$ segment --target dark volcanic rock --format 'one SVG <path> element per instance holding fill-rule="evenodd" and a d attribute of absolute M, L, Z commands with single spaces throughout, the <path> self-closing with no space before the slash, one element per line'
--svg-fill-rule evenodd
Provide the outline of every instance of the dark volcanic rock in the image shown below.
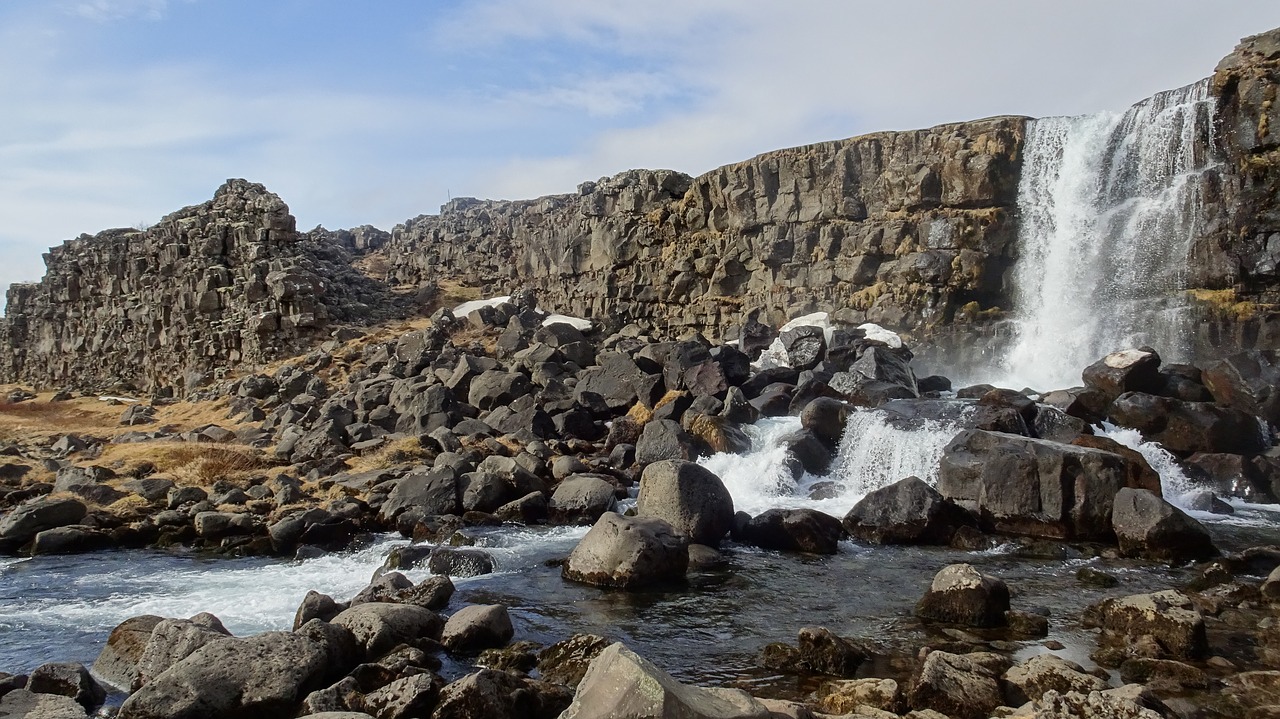
<path fill-rule="evenodd" d="M 877 544 L 949 544 L 957 529 L 964 526 L 977 526 L 974 518 L 966 511 L 946 499 L 934 489 L 917 477 L 908 477 L 893 484 L 871 492 L 856 504 L 843 519 L 844 530 L 853 538 Z"/>
<path fill-rule="evenodd" d="M 774 508 L 752 518 L 734 530 L 734 538 L 738 541 L 763 548 L 819 554 L 835 554 L 840 540 L 844 535 L 839 519 L 811 509 L 788 509 Z"/>
<path fill-rule="evenodd" d="M 923 618 L 975 627 L 992 627 L 1006 625 L 1005 613 L 1009 610 L 1009 591 L 1004 582 L 994 577 L 983 575 L 969 564 L 955 564 L 942 569 L 934 578 L 930 588 L 916 606 L 916 614 Z"/>

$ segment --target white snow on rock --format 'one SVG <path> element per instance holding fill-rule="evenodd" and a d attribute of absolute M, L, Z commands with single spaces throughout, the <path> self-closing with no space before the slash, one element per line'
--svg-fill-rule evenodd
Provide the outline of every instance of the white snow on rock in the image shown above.
<path fill-rule="evenodd" d="M 867 339 L 882 342 L 891 348 L 898 349 L 902 347 L 903 343 L 899 335 L 876 324 L 872 323 L 864 323 L 857 328 L 863 330 Z"/>
<path fill-rule="evenodd" d="M 593 327 L 593 323 L 589 320 L 582 318 L 559 314 L 551 314 L 542 321 L 542 326 L 548 326 L 559 323 L 570 325 L 583 332 L 589 332 Z"/>
<path fill-rule="evenodd" d="M 451 313 L 457 318 L 463 318 L 472 312 L 484 307 L 491 306 L 495 306 L 510 301 L 509 295 L 480 300 L 476 300 L 465 302 L 453 308 Z"/>

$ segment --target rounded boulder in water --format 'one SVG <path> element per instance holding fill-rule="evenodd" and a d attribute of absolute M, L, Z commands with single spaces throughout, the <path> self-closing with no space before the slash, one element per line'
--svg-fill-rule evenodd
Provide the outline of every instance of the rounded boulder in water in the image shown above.
<path fill-rule="evenodd" d="M 1006 622 L 1005 614 L 1010 608 L 1008 588 L 1003 581 L 995 577 L 983 574 L 969 564 L 955 564 L 946 567 L 936 574 L 929 589 L 917 604 L 915 614 L 921 618 L 979 628 L 1004 626 Z"/>
<path fill-rule="evenodd" d="M 733 499 L 721 479 L 705 468 L 694 463 L 680 460 L 667 460 L 654 463 L 646 467 L 641 477 L 636 508 L 638 517 L 652 517 L 664 520 L 678 533 L 688 538 L 689 542 L 717 546 L 721 538 L 732 529 L 734 514 Z"/>

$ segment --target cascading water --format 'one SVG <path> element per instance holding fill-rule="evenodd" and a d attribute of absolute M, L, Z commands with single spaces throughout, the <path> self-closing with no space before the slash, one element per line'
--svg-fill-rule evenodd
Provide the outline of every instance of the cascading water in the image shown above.
<path fill-rule="evenodd" d="M 1188 359 L 1191 343 L 1189 305 L 1185 296 L 1188 255 L 1194 240 L 1203 231 L 1206 182 L 1220 161 L 1213 149 L 1213 104 L 1207 81 L 1155 95 L 1124 112 L 1032 120 L 1028 124 L 1019 194 L 1019 257 L 1013 273 L 1016 338 L 1003 368 L 1006 385 L 1047 389 L 1078 384 L 1080 369 L 1112 351 L 1143 345 L 1155 347 L 1168 360 Z"/>

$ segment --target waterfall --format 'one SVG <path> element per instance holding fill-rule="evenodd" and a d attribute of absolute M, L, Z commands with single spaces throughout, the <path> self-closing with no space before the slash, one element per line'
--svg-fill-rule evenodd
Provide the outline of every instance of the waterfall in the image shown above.
<path fill-rule="evenodd" d="M 1004 365 L 1005 385 L 1048 389 L 1078 384 L 1080 370 L 1110 352 L 1140 345 L 1154 346 L 1168 361 L 1188 360 L 1191 347 L 1190 306 L 1185 295 L 1188 257 L 1193 242 L 1203 229 L 1202 207 L 1207 178 L 1221 161 L 1213 151 L 1213 104 L 1206 81 L 1158 94 L 1120 113 L 1038 119 L 1028 123 L 1018 198 L 1019 222 L 1018 257 L 1012 278 L 1016 337 Z"/>

